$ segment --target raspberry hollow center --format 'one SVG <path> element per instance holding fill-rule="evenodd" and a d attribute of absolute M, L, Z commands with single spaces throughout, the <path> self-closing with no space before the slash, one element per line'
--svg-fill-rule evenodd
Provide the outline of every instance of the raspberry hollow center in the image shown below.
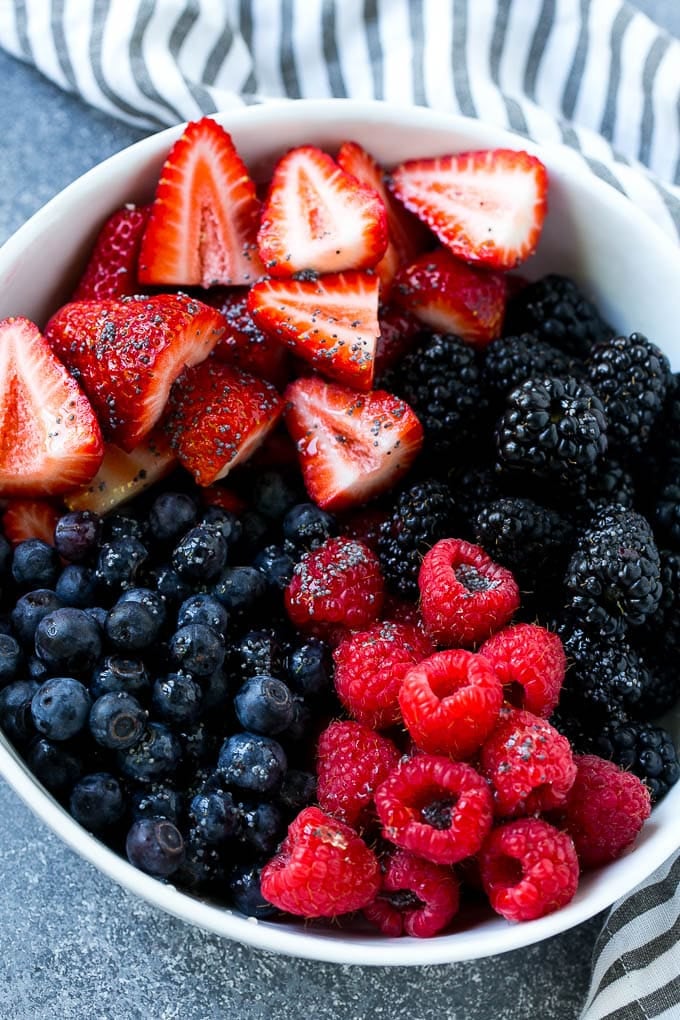
<path fill-rule="evenodd" d="M 403 913 L 423 909 L 426 905 L 425 901 L 421 900 L 411 889 L 405 888 L 392 891 L 383 891 L 379 894 L 378 898 L 388 903 L 395 909 Z"/>
<path fill-rule="evenodd" d="M 499 584 L 498 580 L 490 578 L 481 573 L 477 568 L 470 564 L 463 563 L 455 567 L 453 572 L 457 581 L 470 592 L 474 594 L 481 592 L 485 592 L 497 588 Z"/>
<path fill-rule="evenodd" d="M 456 803 L 455 799 L 449 798 L 443 798 L 432 801 L 420 809 L 420 813 L 424 822 L 434 828 L 441 831 L 450 829 L 452 822 L 452 813 Z"/>

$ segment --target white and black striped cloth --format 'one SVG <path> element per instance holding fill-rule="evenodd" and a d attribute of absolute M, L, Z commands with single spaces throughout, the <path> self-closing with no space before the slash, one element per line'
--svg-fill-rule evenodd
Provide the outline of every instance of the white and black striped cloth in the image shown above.
<path fill-rule="evenodd" d="M 50 79 L 103 110 L 139 126 L 157 128 L 239 104 L 286 98 L 336 96 L 419 104 L 480 118 L 541 142 L 562 142 L 577 150 L 595 173 L 629 196 L 672 236 L 680 234 L 680 42 L 665 34 L 630 4 L 619 0 L 0 0 L 0 45 L 19 58 L 33 63 Z M 591 988 L 582 1020 L 640 1020 L 680 1018 L 680 859 L 678 855 L 611 911 L 595 947 Z"/>

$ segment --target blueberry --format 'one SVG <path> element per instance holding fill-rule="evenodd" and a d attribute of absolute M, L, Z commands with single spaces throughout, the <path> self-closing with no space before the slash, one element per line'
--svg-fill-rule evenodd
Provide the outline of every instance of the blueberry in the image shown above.
<path fill-rule="evenodd" d="M 246 730 L 267 735 L 274 735 L 283 731 L 292 723 L 294 711 L 293 697 L 289 688 L 282 681 L 270 676 L 256 676 L 248 679 L 237 692 L 234 701 L 235 712 L 240 723 Z"/>
<path fill-rule="evenodd" d="M 304 697 L 315 697 L 325 693 L 331 688 L 332 664 L 330 651 L 327 645 L 319 639 L 309 638 L 304 643 L 293 650 L 288 657 L 287 670 L 287 679 L 292 689 Z"/>
<path fill-rule="evenodd" d="M 126 851 L 128 859 L 135 867 L 151 875 L 158 877 L 168 877 L 180 867 L 183 862 L 185 853 L 183 836 L 175 824 L 166 818 L 141 818 L 133 822 L 126 839 Z"/>
<path fill-rule="evenodd" d="M 105 632 L 107 640 L 113 647 L 121 651 L 137 651 L 149 648 L 157 638 L 159 629 L 157 621 L 150 610 L 140 602 L 125 602 L 119 601 L 108 613 L 105 626 Z"/>
<path fill-rule="evenodd" d="M 284 750 L 278 742 L 268 737 L 246 732 L 231 735 L 223 744 L 218 756 L 218 768 L 223 774 L 227 783 L 241 789 L 262 793 L 269 793 L 276 789 L 280 784 L 287 767 L 287 760 Z"/>
<path fill-rule="evenodd" d="M 278 910 L 270 903 L 264 899 L 261 893 L 261 874 L 262 868 L 251 864 L 238 864 L 233 869 L 228 880 L 228 887 L 232 902 L 236 909 L 247 916 L 264 919 L 274 916 Z"/>
<path fill-rule="evenodd" d="M 198 525 L 190 530 L 175 547 L 172 556 L 172 565 L 183 578 L 200 583 L 209 583 L 218 577 L 226 564 L 228 547 L 225 539 L 218 529 L 203 525 Z"/>
<path fill-rule="evenodd" d="M 89 617 L 95 622 L 102 632 L 103 632 L 108 614 L 108 610 L 101 606 L 89 606 L 84 608 L 84 610 Z"/>
<path fill-rule="evenodd" d="M 69 739 L 82 731 L 87 722 L 91 706 L 90 696 L 83 684 L 71 677 L 55 677 L 46 681 L 35 694 L 31 703 L 31 710 L 35 727 L 41 733 L 52 740 L 60 741 Z"/>
<path fill-rule="evenodd" d="M 221 533 L 228 546 L 232 546 L 238 543 L 242 535 L 242 527 L 239 519 L 233 512 L 217 506 L 211 506 L 206 509 L 201 519 L 201 523 L 216 529 Z"/>
<path fill-rule="evenodd" d="M 33 644 L 36 629 L 41 620 L 50 613 L 63 605 L 53 589 L 38 589 L 21 596 L 18 600 L 11 613 L 11 620 L 14 630 L 21 642 L 26 645 Z"/>
<path fill-rule="evenodd" d="M 71 815 L 85 828 L 95 833 L 111 827 L 121 820 L 125 812 L 125 803 L 122 789 L 117 779 L 105 771 L 86 775 L 76 783 L 71 794 L 69 807 Z"/>
<path fill-rule="evenodd" d="M 60 556 L 72 563 L 80 563 L 86 560 L 94 554 L 101 540 L 102 532 L 102 520 L 99 515 L 89 510 L 68 512 L 59 518 L 55 530 L 55 546 Z"/>
<path fill-rule="evenodd" d="M 149 512 L 149 525 L 150 533 L 154 539 L 160 542 L 174 542 L 197 522 L 198 511 L 196 503 L 188 494 L 177 492 L 166 492 L 160 494 L 154 501 Z"/>
<path fill-rule="evenodd" d="M 104 529 L 104 538 L 108 541 L 116 541 L 122 539 L 126 540 L 132 538 L 143 542 L 146 536 L 147 530 L 145 524 L 137 518 L 133 516 L 121 513 L 112 513 L 105 517 L 103 521 Z"/>
<path fill-rule="evenodd" d="M 97 563 L 97 577 L 109 588 L 121 588 L 133 585 L 138 572 L 149 556 L 146 546 L 137 538 L 133 536 L 126 536 L 114 539 L 101 547 Z"/>
<path fill-rule="evenodd" d="M 14 550 L 12 564 L 12 575 L 17 585 L 24 590 L 32 590 L 38 588 L 53 588 L 59 574 L 60 568 L 59 555 L 54 547 L 38 539 L 29 539 L 18 544 Z"/>
<path fill-rule="evenodd" d="M 239 566 L 232 568 L 227 568 L 222 574 L 213 589 L 213 593 L 229 612 L 238 615 L 246 615 L 266 593 L 266 580 L 261 572 L 250 566 Z"/>
<path fill-rule="evenodd" d="M 40 684 L 44 683 L 50 677 L 50 672 L 45 664 L 35 655 L 30 655 L 27 660 L 26 665 L 26 671 L 28 678 Z"/>
<path fill-rule="evenodd" d="M 200 794 L 193 798 L 191 804 L 191 815 L 206 843 L 211 844 L 220 844 L 237 833 L 240 825 L 241 816 L 230 792 L 226 791 L 215 791 L 210 793 Z"/>
<path fill-rule="evenodd" d="M 251 502 L 256 511 L 271 520 L 278 521 L 297 503 L 303 493 L 299 484 L 275 469 L 270 469 L 260 472 L 257 476 L 252 489 Z"/>
<path fill-rule="evenodd" d="M 292 578 L 295 563 L 289 554 L 276 545 L 269 545 L 259 552 L 253 560 L 253 566 L 262 573 L 269 589 L 275 592 L 283 592 Z"/>
<path fill-rule="evenodd" d="M 292 712 L 293 716 L 292 720 L 286 729 L 280 732 L 280 739 L 285 741 L 289 745 L 296 746 L 304 742 L 310 730 L 312 722 L 312 713 L 310 707 L 300 695 L 296 694 L 292 696 Z"/>
<path fill-rule="evenodd" d="M 193 590 L 188 581 L 184 579 L 170 565 L 162 565 L 152 572 L 153 581 L 159 595 L 170 603 L 181 602 L 190 596 Z"/>
<path fill-rule="evenodd" d="M 266 544 L 271 532 L 271 522 L 261 514 L 254 510 L 247 510 L 240 517 L 241 529 L 241 535 L 238 542 L 234 548 L 234 555 L 237 561 L 245 562 L 250 561 L 255 553 Z"/>
<path fill-rule="evenodd" d="M 221 635 L 225 634 L 228 623 L 228 614 L 226 609 L 216 597 L 208 594 L 197 594 L 190 597 L 183 602 L 178 611 L 177 622 L 178 627 L 193 623 L 198 623 L 206 625 Z"/>
<path fill-rule="evenodd" d="M 246 633 L 234 647 L 234 668 L 241 678 L 246 679 L 252 676 L 264 674 L 278 676 L 282 675 L 284 658 L 281 645 L 275 634 L 269 631 L 259 630 L 253 630 Z"/>
<path fill-rule="evenodd" d="M 33 680 L 22 680 L 10 684 L 0 691 L 0 727 L 12 743 L 20 745 L 35 733 L 31 709 L 32 700 L 39 687 Z"/>
<path fill-rule="evenodd" d="M 18 672 L 22 664 L 23 658 L 22 651 L 18 641 L 10 635 L 6 634 L 0 634 L 0 688 L 17 679 Z"/>
<path fill-rule="evenodd" d="M 221 895 L 225 880 L 225 871 L 223 857 L 219 848 L 206 842 L 200 829 L 194 825 L 185 835 L 185 850 L 184 861 L 175 876 L 174 881 L 179 887 L 195 892 L 206 892 L 214 889 L 217 895 Z"/>
<path fill-rule="evenodd" d="M 292 815 L 298 814 L 303 808 L 312 804 L 316 800 L 317 782 L 315 775 L 309 772 L 296 769 L 289 769 L 284 776 L 278 796 L 280 804 Z"/>
<path fill-rule="evenodd" d="M 6 537 L 0 533 L 0 578 L 4 578 L 9 573 L 12 557 L 12 548 Z"/>
<path fill-rule="evenodd" d="M 290 509 L 284 518 L 282 526 L 284 541 L 284 547 L 288 552 L 300 554 L 319 547 L 330 537 L 337 534 L 338 526 L 335 517 L 310 502 L 298 504 Z"/>
<path fill-rule="evenodd" d="M 56 796 L 62 796 L 70 792 L 83 773 L 83 767 L 81 759 L 66 746 L 55 743 L 44 737 L 35 739 L 30 745 L 26 754 L 26 762 L 34 776 L 51 792 Z"/>
<path fill-rule="evenodd" d="M 203 711 L 205 716 L 209 717 L 214 714 L 220 714 L 226 706 L 230 698 L 231 686 L 229 675 L 224 668 L 220 666 L 210 677 L 203 681 Z"/>
<path fill-rule="evenodd" d="M 176 725 L 189 725 L 194 722 L 200 717 L 202 706 L 202 690 L 196 681 L 188 674 L 179 672 L 170 674 L 156 679 L 153 686 L 152 701 L 153 713 L 163 722 Z"/>
<path fill-rule="evenodd" d="M 85 611 L 76 608 L 66 607 L 55 610 L 44 617 L 38 625 L 35 634 L 35 651 L 39 658 L 51 669 L 69 673 L 82 674 L 91 670 L 101 653 L 101 632 L 98 626 Z"/>
<path fill-rule="evenodd" d="M 150 680 L 145 666 L 142 660 L 115 655 L 106 657 L 102 663 L 98 665 L 93 674 L 90 689 L 93 697 L 98 698 L 109 692 L 125 692 L 139 697 L 145 695 L 150 689 Z"/>
<path fill-rule="evenodd" d="M 176 667 L 186 671 L 199 678 L 211 676 L 223 663 L 225 656 L 224 640 L 213 630 L 200 622 L 180 627 L 172 636 L 169 643 L 169 654 Z"/>
<path fill-rule="evenodd" d="M 96 699 L 91 708 L 89 718 L 89 727 L 94 740 L 103 747 L 115 750 L 122 750 L 133 747 L 143 736 L 147 722 L 147 713 L 133 696 L 124 692 L 109 692 Z"/>
<path fill-rule="evenodd" d="M 117 757 L 119 768 L 122 774 L 132 780 L 151 783 L 171 776 L 177 769 L 181 756 L 181 746 L 177 737 L 161 723 L 150 722 L 141 740 L 134 747 L 118 752 Z"/>
<path fill-rule="evenodd" d="M 0 634 L 13 635 L 13 630 L 10 617 L 8 613 L 0 613 Z"/>
<path fill-rule="evenodd" d="M 58 597 L 63 605 L 84 609 L 90 606 L 95 602 L 98 589 L 98 581 L 94 570 L 81 564 L 68 564 L 61 573 L 57 581 L 55 590 Z"/>
<path fill-rule="evenodd" d="M 220 739 L 207 728 L 203 722 L 199 722 L 178 732 L 184 764 L 192 770 L 215 762 Z"/>
<path fill-rule="evenodd" d="M 269 802 L 263 802 L 243 806 L 241 835 L 245 842 L 259 855 L 272 855 L 284 834 L 285 827 L 282 814 L 277 805 Z"/>
<path fill-rule="evenodd" d="M 160 593 L 149 588 L 139 587 L 124 590 L 118 599 L 118 603 L 134 602 L 143 605 L 152 615 L 157 625 L 159 632 L 164 627 L 167 617 L 167 610 L 166 601 Z"/>
<path fill-rule="evenodd" d="M 166 818 L 177 825 L 183 813 L 183 795 L 173 787 L 167 784 L 156 783 L 146 787 L 142 787 L 132 791 L 130 806 L 133 819 L 144 818 Z"/>

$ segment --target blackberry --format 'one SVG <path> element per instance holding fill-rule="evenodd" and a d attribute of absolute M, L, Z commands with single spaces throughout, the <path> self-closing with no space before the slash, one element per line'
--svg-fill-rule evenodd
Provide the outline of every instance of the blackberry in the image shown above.
<path fill-rule="evenodd" d="M 616 461 L 608 457 L 605 462 L 598 465 L 596 469 L 580 478 L 570 485 L 568 494 L 564 494 L 573 508 L 573 515 L 583 526 L 587 526 L 591 520 L 603 506 L 615 503 L 629 509 L 635 507 L 636 489 L 633 477 L 625 468 Z"/>
<path fill-rule="evenodd" d="M 477 465 L 456 469 L 449 473 L 448 482 L 450 492 L 455 494 L 455 513 L 458 524 L 458 534 L 462 537 L 472 539 L 474 536 L 476 519 L 483 507 L 496 500 L 501 498 L 504 494 L 500 484 L 500 477 L 491 466 Z"/>
<path fill-rule="evenodd" d="M 528 378 L 540 376 L 559 376 L 573 374 L 575 363 L 563 351 L 529 333 L 501 337 L 494 341 L 484 350 L 483 377 L 485 385 L 494 396 L 501 398 Z"/>
<path fill-rule="evenodd" d="M 654 521 L 660 534 L 672 544 L 675 548 L 680 549 L 680 458 L 671 460 L 665 475 L 654 512 Z"/>
<path fill-rule="evenodd" d="M 671 735 L 664 728 L 643 722 L 613 722 L 604 729 L 596 741 L 595 748 L 597 754 L 614 762 L 622 768 L 631 771 L 646 783 L 650 792 L 652 803 L 660 801 L 680 777 L 680 763 Z"/>
<path fill-rule="evenodd" d="M 431 479 L 413 485 L 399 494 L 396 507 L 390 517 L 381 525 L 378 543 L 378 552 L 383 574 L 388 585 L 395 593 L 408 598 L 414 598 L 418 595 L 417 580 L 423 554 L 438 541 L 450 533 L 454 504 L 450 491 L 444 483 Z"/>
<path fill-rule="evenodd" d="M 610 338 L 613 331 L 600 314 L 597 308 L 583 293 L 573 279 L 557 274 L 549 274 L 526 287 L 510 300 L 506 316 L 505 329 L 507 333 L 532 332 L 537 338 L 553 345 L 570 355 L 580 358 L 586 358 L 593 343 Z"/>
<path fill-rule="evenodd" d="M 565 483 L 592 469 L 602 457 L 607 447 L 607 423 L 602 404 L 588 385 L 573 378 L 542 377 L 528 379 L 509 393 L 506 400 L 506 408 L 496 427 L 496 442 L 499 468 L 503 471 L 519 472 Z"/>
<path fill-rule="evenodd" d="M 505 497 L 492 502 L 483 507 L 477 516 L 475 524 L 475 540 L 495 560 L 515 573 L 523 589 L 528 585 L 534 591 L 538 579 L 549 585 L 563 573 L 567 561 L 569 547 L 574 535 L 573 526 L 555 511 L 540 505 L 531 500 L 518 497 Z"/>
<path fill-rule="evenodd" d="M 565 584 L 572 609 L 580 620 L 608 634 L 620 632 L 628 625 L 637 627 L 656 612 L 662 595 L 659 555 L 650 525 L 640 514 L 615 504 L 603 508 L 596 514 L 591 526 L 581 534 L 565 575 Z"/>
<path fill-rule="evenodd" d="M 666 405 L 662 422 L 664 429 L 665 448 L 669 457 L 680 459 L 680 372 L 675 372 L 670 379 L 667 394 Z"/>
<path fill-rule="evenodd" d="M 662 594 L 658 609 L 646 622 L 645 626 L 634 633 L 636 645 L 650 668 L 652 680 L 643 693 L 637 714 L 641 719 L 654 719 L 674 707 L 680 697 L 680 678 L 677 667 L 677 656 L 680 649 L 680 554 L 662 548 L 660 555 Z"/>
<path fill-rule="evenodd" d="M 603 403 L 608 423 L 608 437 L 611 446 L 628 457 L 639 454 L 649 442 L 653 427 L 663 411 L 671 375 L 668 360 L 658 347 L 640 333 L 632 333 L 629 337 L 618 336 L 599 342 L 593 347 L 588 362 L 588 377 L 591 385 Z"/>

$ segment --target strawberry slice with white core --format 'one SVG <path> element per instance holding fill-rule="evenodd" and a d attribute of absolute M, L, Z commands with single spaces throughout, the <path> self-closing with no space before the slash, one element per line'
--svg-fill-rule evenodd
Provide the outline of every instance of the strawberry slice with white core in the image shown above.
<path fill-rule="evenodd" d="M 55 529 L 59 516 L 57 509 L 50 502 L 39 500 L 26 500 L 18 499 L 8 501 L 7 507 L 2 515 L 2 530 L 9 541 L 14 545 L 32 539 L 38 539 L 50 545 L 54 545 L 54 537 Z"/>
<path fill-rule="evenodd" d="M 547 210 L 548 174 L 540 160 L 526 152 L 506 149 L 493 149 L 468 152 L 431 159 L 412 160 L 399 165 L 391 174 L 391 188 L 403 204 L 431 228 L 440 240 L 454 255 L 468 262 L 477 262 L 499 269 L 512 269 L 530 256 L 536 249 Z"/>
<path fill-rule="evenodd" d="M 116 298 L 137 293 L 139 289 L 136 275 L 139 250 L 149 211 L 148 207 L 136 207 L 130 204 L 113 213 L 103 225 L 97 237 L 86 267 L 73 295 L 73 300 L 100 300 Z"/>
<path fill-rule="evenodd" d="M 265 331 L 325 375 L 361 390 L 369 390 L 373 382 L 376 342 L 380 332 L 378 317 L 379 277 L 356 271 L 342 274 L 329 274 L 314 280 L 264 280 L 253 286 L 248 294 L 248 308 L 255 322 Z"/>
<path fill-rule="evenodd" d="M 290 150 L 275 166 L 258 235 L 259 252 L 268 272 L 275 277 L 289 277 L 305 269 L 321 273 L 332 273 L 350 269 L 363 269 L 375 266 L 384 255 L 388 243 L 387 220 L 384 204 L 375 190 L 362 184 L 354 177 L 344 172 L 328 154 L 313 146 L 304 146 Z"/>
<path fill-rule="evenodd" d="M 256 239 L 261 207 L 254 184 L 228 133 L 210 117 L 188 124 L 182 136 L 173 146 L 164 164 L 141 247 L 138 274 L 140 284 L 200 285 L 208 287 L 219 283 L 229 285 L 250 284 L 264 273 L 257 251 Z"/>
<path fill-rule="evenodd" d="M 500 335 L 505 311 L 507 289 L 505 274 L 491 270 L 468 266 L 443 248 L 433 252 L 424 254 L 397 274 L 392 293 L 393 301 L 414 315 L 433 330 L 457 335 L 473 346 L 483 347 Z"/>
<path fill-rule="evenodd" d="M 422 447 L 423 429 L 413 410 L 403 401 L 385 391 L 362 393 L 313 377 L 297 379 L 289 385 L 284 395 L 288 402 L 285 413 L 285 423 L 297 446 L 298 456 L 307 492 L 318 505 L 327 510 L 338 511 L 362 504 L 390 488 L 408 471 Z"/>
<path fill-rule="evenodd" d="M 65 495 L 64 502 L 70 510 L 90 510 L 101 515 L 130 500 L 170 473 L 177 463 L 177 458 L 164 434 L 157 428 L 147 439 L 129 453 L 112 444 L 106 444 L 103 460 L 97 473 L 88 484 Z"/>
<path fill-rule="evenodd" d="M 40 496 L 61 493 L 92 478 L 101 463 L 104 447 L 100 427 L 88 398 L 54 353 L 36 325 L 24 317 L 6 319 L 0 323 L 0 496 Z"/>

